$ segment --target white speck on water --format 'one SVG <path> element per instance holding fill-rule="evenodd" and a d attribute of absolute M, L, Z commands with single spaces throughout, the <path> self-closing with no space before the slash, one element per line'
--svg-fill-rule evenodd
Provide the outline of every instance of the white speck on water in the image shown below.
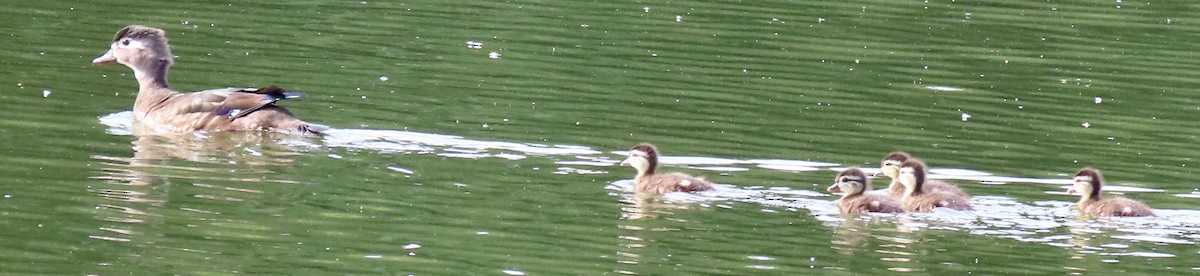
<path fill-rule="evenodd" d="M 1083 127 L 1086 128 L 1090 128 L 1090 123 L 1086 121 L 1085 120 L 1082 124 Z"/>
<path fill-rule="evenodd" d="M 965 89 L 955 87 L 945 86 L 928 86 L 925 88 L 937 91 L 955 92 L 962 91 Z"/>
<path fill-rule="evenodd" d="M 390 78 L 385 75 L 381 75 L 379 78 L 380 81 L 388 81 L 389 79 Z"/>
<path fill-rule="evenodd" d="M 591 26 L 587 24 L 581 24 L 580 26 L 583 28 L 588 28 Z"/>
<path fill-rule="evenodd" d="M 822 23 L 826 21 L 823 17 L 819 17 L 818 19 L 818 23 Z"/>
<path fill-rule="evenodd" d="M 363 95 L 362 97 L 361 95 L 361 99 L 365 99 L 363 100 L 367 99 L 367 96 Z"/>
<path fill-rule="evenodd" d="M 483 48 L 483 44 L 482 42 L 472 41 L 467 41 L 466 44 L 468 48 L 473 49 L 479 49 Z"/>
<path fill-rule="evenodd" d="M 519 270 L 511 269 L 505 269 L 501 271 L 507 275 L 513 275 L 518 276 L 525 275 L 525 272 Z"/>
<path fill-rule="evenodd" d="M 413 243 L 415 244 L 404 244 L 402 248 L 406 250 L 412 250 L 421 248 L 421 245 L 417 244 Z"/>
<path fill-rule="evenodd" d="M 575 121 L 575 125 L 578 126 L 581 124 L 578 120 L 576 123 Z"/>
<path fill-rule="evenodd" d="M 681 22 L 682 18 L 683 18 L 682 15 L 676 15 L 675 20 L 677 22 Z"/>
<path fill-rule="evenodd" d="M 1097 104 L 1101 104 L 1103 100 L 1101 97 L 1097 96 L 1094 99 L 1094 103 Z"/>
<path fill-rule="evenodd" d="M 2 197 L 6 198 L 10 198 L 13 196 L 10 194 L 6 194 Z"/>
<path fill-rule="evenodd" d="M 487 231 L 477 231 L 476 234 L 479 235 L 486 235 L 491 234 Z"/>
<path fill-rule="evenodd" d="M 482 126 L 484 128 L 488 128 L 489 126 L 489 124 L 485 123 L 483 123 Z"/>
<path fill-rule="evenodd" d="M 972 116 L 967 113 L 962 113 L 961 116 L 961 120 L 965 122 L 966 120 L 967 122 L 970 117 Z"/>
<path fill-rule="evenodd" d="M 971 19 L 971 16 L 972 14 L 968 12 L 969 13 L 965 13 L 965 19 Z"/>
<path fill-rule="evenodd" d="M 52 91 L 51 89 L 45 89 L 41 91 L 44 98 L 49 97 L 51 95 Z"/>
<path fill-rule="evenodd" d="M 488 57 L 492 59 L 499 59 L 501 56 L 501 54 L 497 52 L 493 51 L 488 54 Z"/>
<path fill-rule="evenodd" d="M 506 118 L 505 118 L 501 120 L 504 122 L 508 122 L 510 120 Z"/>
<path fill-rule="evenodd" d="M 329 157 L 337 159 L 342 159 L 343 157 L 339 155 L 335 154 L 328 154 L 328 158 Z"/>
<path fill-rule="evenodd" d="M 407 169 L 399 167 L 393 166 L 387 166 L 386 168 L 394 171 L 410 175 L 415 173 L 414 171 Z"/>
<path fill-rule="evenodd" d="M 382 255 L 378 254 L 370 254 L 372 255 L 368 255 L 364 256 L 365 258 L 372 259 L 377 259 L 382 258 Z"/>
<path fill-rule="evenodd" d="M 774 260 L 775 258 L 768 256 L 748 256 L 748 259 L 755 260 Z"/>
<path fill-rule="evenodd" d="M 644 12 L 648 12 L 650 11 L 650 7 L 646 6 L 644 8 L 643 6 L 643 10 Z"/>

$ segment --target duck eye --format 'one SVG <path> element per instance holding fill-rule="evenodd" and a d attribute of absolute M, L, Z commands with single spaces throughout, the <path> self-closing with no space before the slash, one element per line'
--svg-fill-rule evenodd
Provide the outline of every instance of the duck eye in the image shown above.
<path fill-rule="evenodd" d="M 123 39 L 122 39 L 120 43 L 125 46 L 129 46 L 131 42 L 131 40 L 127 38 Z"/>

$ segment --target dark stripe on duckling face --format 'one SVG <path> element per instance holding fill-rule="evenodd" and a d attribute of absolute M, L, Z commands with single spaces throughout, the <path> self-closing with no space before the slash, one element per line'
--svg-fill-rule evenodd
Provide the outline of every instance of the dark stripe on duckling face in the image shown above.
<path fill-rule="evenodd" d="M 653 174 L 657 168 L 658 160 L 658 156 L 657 150 L 655 146 L 649 143 L 640 143 L 631 149 L 631 157 L 635 151 L 640 151 L 646 156 L 640 156 L 647 159 L 649 164 L 646 173 L 649 174 Z"/>
<path fill-rule="evenodd" d="M 1097 169 L 1090 167 L 1084 167 L 1078 171 L 1075 177 L 1075 181 L 1085 181 L 1089 182 L 1091 186 L 1091 190 L 1089 196 L 1094 199 L 1100 199 L 1100 191 L 1103 183 L 1103 179 L 1100 173 Z"/>
<path fill-rule="evenodd" d="M 835 183 L 834 185 L 839 187 L 839 189 L 845 192 L 849 195 L 860 194 L 869 188 L 869 183 L 865 174 L 865 173 L 856 167 L 851 167 L 839 173 L 835 178 Z M 843 185 L 847 186 L 854 185 L 853 189 L 846 189 Z"/>

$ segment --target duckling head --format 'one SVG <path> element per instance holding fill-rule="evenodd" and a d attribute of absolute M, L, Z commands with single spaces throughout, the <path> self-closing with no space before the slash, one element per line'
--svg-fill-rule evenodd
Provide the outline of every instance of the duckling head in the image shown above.
<path fill-rule="evenodd" d="M 627 158 L 619 164 L 622 166 L 629 166 L 634 168 L 638 171 L 638 175 L 646 175 L 653 174 L 656 168 L 658 160 L 656 147 L 648 143 L 641 143 L 631 149 Z"/>
<path fill-rule="evenodd" d="M 1100 173 L 1097 169 L 1090 167 L 1085 167 L 1078 171 L 1074 178 L 1072 187 L 1068 189 L 1067 193 L 1070 194 L 1079 193 L 1084 199 L 1091 198 L 1099 198 L 1099 195 L 1102 184 L 1102 177 Z"/>
<path fill-rule="evenodd" d="M 141 78 L 147 74 L 149 70 L 164 69 L 173 63 L 173 56 L 169 49 L 166 32 L 160 29 L 137 25 L 131 25 L 123 28 L 114 35 L 109 50 L 92 61 L 93 65 L 97 65 L 115 61 L 133 69 L 137 77 Z"/>
<path fill-rule="evenodd" d="M 899 174 L 899 169 L 901 164 L 911 158 L 910 154 L 900 151 L 890 153 L 883 158 L 880 163 L 881 167 L 879 172 L 874 175 L 877 176 L 887 176 L 895 181 Z"/>
<path fill-rule="evenodd" d="M 921 160 L 913 158 L 903 162 L 899 167 L 898 174 L 899 181 L 909 190 L 920 190 L 920 186 L 924 184 L 926 176 L 926 166 Z"/>
<path fill-rule="evenodd" d="M 848 195 L 854 195 L 863 193 L 869 186 L 866 175 L 861 170 L 856 167 L 851 167 L 839 173 L 835 178 L 835 183 L 827 188 L 828 193 L 843 191 Z"/>

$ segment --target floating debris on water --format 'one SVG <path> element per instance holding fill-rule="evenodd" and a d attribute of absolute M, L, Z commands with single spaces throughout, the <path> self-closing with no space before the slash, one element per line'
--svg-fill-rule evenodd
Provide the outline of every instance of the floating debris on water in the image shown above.
<path fill-rule="evenodd" d="M 493 51 L 488 54 L 488 57 L 492 59 L 499 59 L 501 56 L 501 54 L 497 52 Z"/>
<path fill-rule="evenodd" d="M 49 97 L 52 92 L 52 90 L 50 89 L 44 89 L 42 92 L 42 94 L 44 98 Z"/>
<path fill-rule="evenodd" d="M 967 113 L 962 113 L 961 116 L 961 120 L 964 121 L 964 122 L 970 120 L 968 119 L 972 117 Z"/>
<path fill-rule="evenodd" d="M 406 250 L 412 250 L 421 248 L 421 245 L 417 244 L 413 243 L 415 244 L 404 244 L 402 248 Z"/>
<path fill-rule="evenodd" d="M 683 18 L 682 15 L 676 15 L 675 20 L 677 22 L 681 22 L 682 18 Z"/>
<path fill-rule="evenodd" d="M 379 78 L 380 81 L 388 81 L 389 79 L 390 78 L 385 75 L 381 75 Z"/>
<path fill-rule="evenodd" d="M 473 49 L 479 49 L 483 48 L 483 43 L 475 41 L 467 41 L 466 44 L 468 48 Z"/>
<path fill-rule="evenodd" d="M 502 270 L 502 272 L 507 275 L 513 275 L 518 276 L 525 275 L 525 272 L 519 270 L 511 269 L 506 269 Z"/>
<path fill-rule="evenodd" d="M 1100 96 L 1096 96 L 1094 99 L 1094 103 L 1097 104 L 1101 104 L 1103 100 Z"/>
<path fill-rule="evenodd" d="M 1081 125 L 1085 128 L 1090 128 L 1090 123 L 1086 121 L 1084 121 Z"/>
<path fill-rule="evenodd" d="M 650 7 L 646 6 L 644 8 L 643 6 L 643 10 L 644 12 L 648 12 L 650 11 Z"/>

